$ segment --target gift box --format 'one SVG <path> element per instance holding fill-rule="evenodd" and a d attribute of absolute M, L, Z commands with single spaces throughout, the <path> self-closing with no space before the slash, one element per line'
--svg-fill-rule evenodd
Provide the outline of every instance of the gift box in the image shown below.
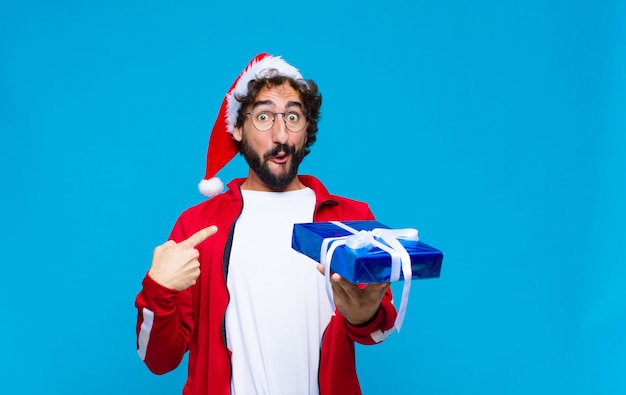
<path fill-rule="evenodd" d="M 293 225 L 292 248 L 308 256 L 318 262 L 325 263 L 330 260 L 330 270 L 339 274 L 347 280 L 355 284 L 366 283 L 376 283 L 405 280 L 405 273 L 410 273 L 412 279 L 439 278 L 443 257 L 442 252 L 418 240 L 416 229 L 406 229 L 394 230 L 377 221 L 351 221 L 337 222 L 333 221 L 297 224 Z M 408 272 L 406 265 L 410 257 L 410 272 Z M 402 250 L 409 254 L 407 258 Z"/>

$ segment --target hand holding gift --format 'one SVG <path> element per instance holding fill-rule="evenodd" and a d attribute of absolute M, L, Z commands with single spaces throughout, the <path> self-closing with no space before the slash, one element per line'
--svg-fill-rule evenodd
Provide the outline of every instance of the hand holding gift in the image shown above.
<path fill-rule="evenodd" d="M 378 310 L 382 299 L 390 284 L 389 282 L 383 283 L 374 283 L 368 284 L 362 287 L 352 283 L 341 277 L 341 275 L 334 273 L 330 277 L 335 306 L 345 319 L 353 325 L 361 325 L 367 323 L 374 317 Z M 325 266 L 318 263 L 317 268 L 323 276 L 325 273 Z"/>
<path fill-rule="evenodd" d="M 380 302 L 375 291 L 381 292 L 380 297 L 388 287 L 389 282 L 404 280 L 401 302 L 395 326 L 399 331 L 403 321 L 410 290 L 411 279 L 439 278 L 443 256 L 442 252 L 418 240 L 416 229 L 393 230 L 376 221 L 350 221 L 342 222 L 330 221 L 294 225 L 292 248 L 319 262 L 318 269 L 323 269 L 327 280 L 327 292 L 331 303 L 345 316 L 344 311 L 350 316 L 350 323 L 359 322 L 368 316 L 373 317 Z M 333 300 L 338 294 L 342 301 Z M 356 290 L 361 283 L 361 291 Z M 373 286 L 370 290 L 362 291 Z"/>

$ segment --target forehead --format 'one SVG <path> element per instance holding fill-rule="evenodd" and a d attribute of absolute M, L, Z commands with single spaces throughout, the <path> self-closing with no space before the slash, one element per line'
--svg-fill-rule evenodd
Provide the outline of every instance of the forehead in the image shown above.
<path fill-rule="evenodd" d="M 295 102 L 302 103 L 300 92 L 292 87 L 288 82 L 284 82 L 283 84 L 274 86 L 266 86 L 261 89 L 258 94 L 256 98 L 255 102 L 270 102 L 276 105 L 285 103 L 290 102 Z"/>

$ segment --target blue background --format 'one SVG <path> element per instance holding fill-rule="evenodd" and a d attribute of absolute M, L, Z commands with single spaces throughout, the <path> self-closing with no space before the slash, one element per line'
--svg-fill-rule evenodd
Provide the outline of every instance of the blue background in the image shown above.
<path fill-rule="evenodd" d="M 317 175 L 333 192 L 369 202 L 379 221 L 394 227 L 418 227 L 422 240 L 446 252 L 441 279 L 414 282 L 404 329 L 379 346 L 357 348 L 359 372 L 365 394 L 626 394 L 626 254 L 623 249 L 626 191 L 626 6 L 621 1 L 420 1 L 280 3 L 178 1 L 22 1 L 0 5 L 0 169 L 2 176 L 0 219 L 2 286 L 0 392 L 4 394 L 179 394 L 186 374 L 184 367 L 166 376 L 152 376 L 136 356 L 134 298 L 150 262 L 153 247 L 164 241 L 180 211 L 203 200 L 195 186 L 203 175 L 208 136 L 224 93 L 250 58 L 262 50 L 281 56 L 319 83 L 325 99 L 319 137 L 301 171 Z M 247 173 L 244 161 L 239 156 L 220 173 L 224 181 Z"/>

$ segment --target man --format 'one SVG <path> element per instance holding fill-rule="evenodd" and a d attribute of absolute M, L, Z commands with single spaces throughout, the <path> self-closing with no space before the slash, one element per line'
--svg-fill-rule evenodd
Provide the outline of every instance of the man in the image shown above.
<path fill-rule="evenodd" d="M 331 278 L 336 311 L 332 309 L 326 297 L 323 268 L 290 248 L 293 223 L 318 221 L 374 219 L 366 204 L 330 194 L 318 180 L 311 176 L 297 175 L 298 167 L 316 138 L 321 96 L 314 81 L 304 80 L 298 71 L 282 59 L 263 53 L 254 58 L 237 79 L 225 97 L 210 138 L 205 179 L 200 184 L 200 191 L 212 196 L 224 188 L 214 175 L 239 151 L 249 164 L 248 178 L 232 180 L 228 190 L 184 212 L 174 226 L 169 241 L 155 249 L 152 263 L 135 302 L 138 309 L 137 334 L 138 353 L 151 371 L 160 375 L 176 368 L 189 350 L 188 378 L 182 394 L 335 394 L 348 395 L 361 393 L 355 368 L 354 343 L 373 344 L 384 340 L 391 331 L 397 313 L 392 305 L 389 284 L 370 284 L 364 287 L 353 285 L 335 273 Z"/>

